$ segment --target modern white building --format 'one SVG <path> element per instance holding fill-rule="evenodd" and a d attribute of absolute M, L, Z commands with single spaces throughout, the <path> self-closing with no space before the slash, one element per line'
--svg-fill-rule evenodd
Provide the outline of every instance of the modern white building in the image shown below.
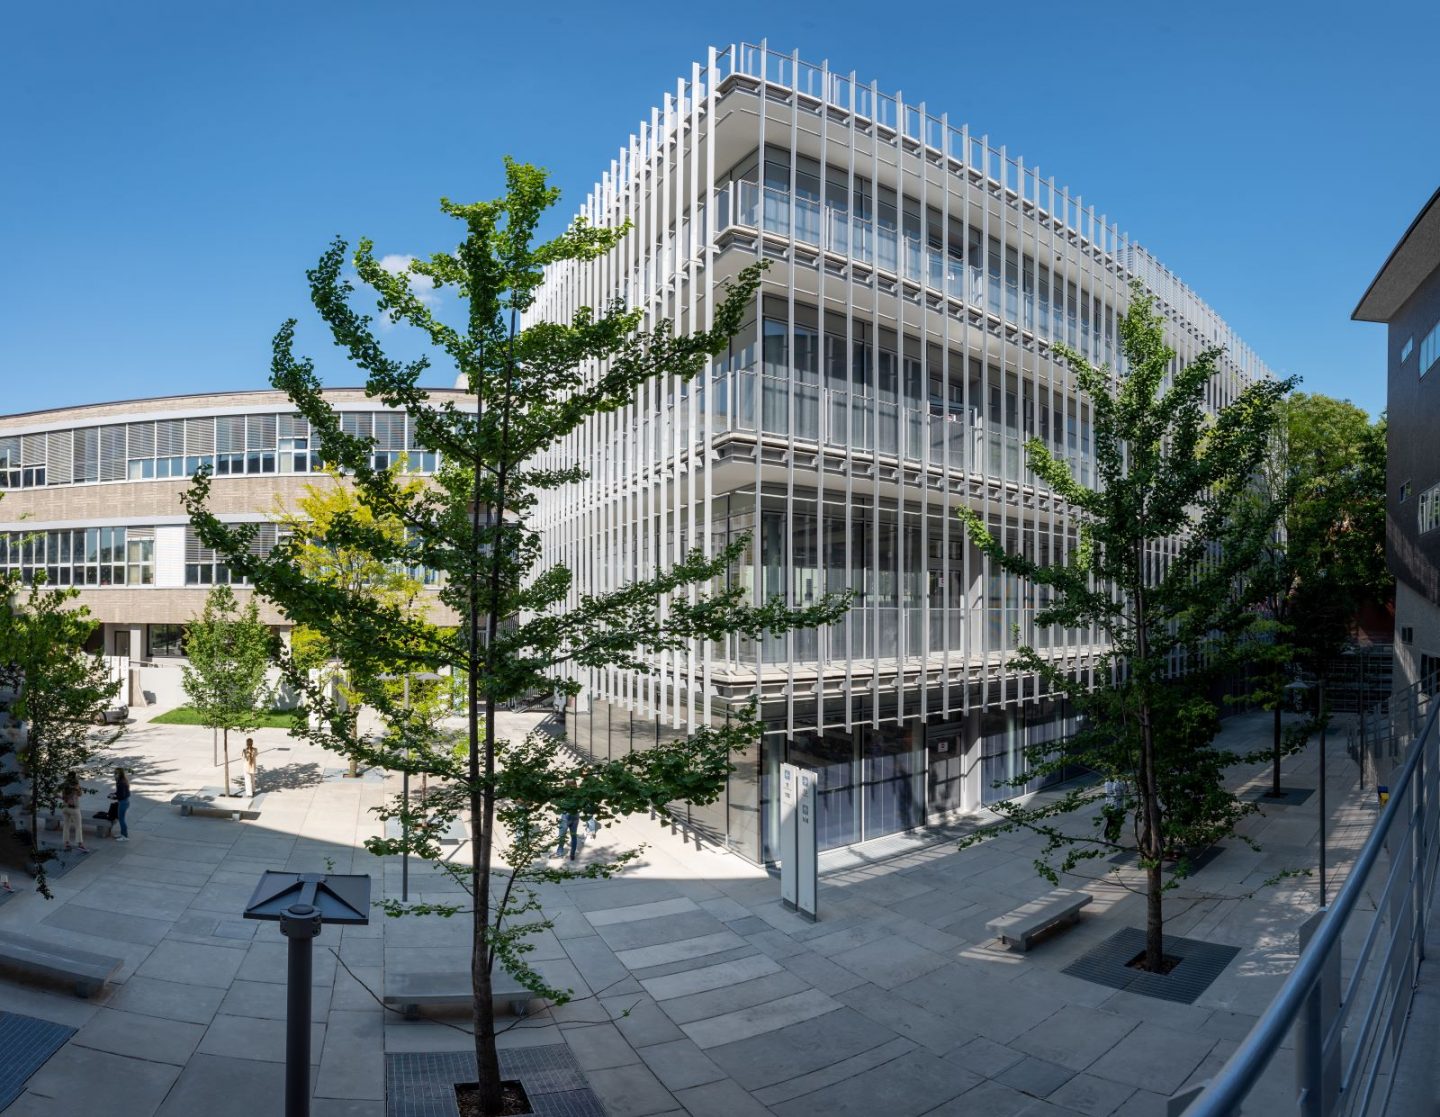
<path fill-rule="evenodd" d="M 1023 744 L 1066 734 L 1068 711 L 1035 679 L 1007 669 L 1017 636 L 1083 674 L 1096 651 L 1091 632 L 1035 630 L 1035 592 L 1002 573 L 965 540 L 953 510 L 964 504 L 980 512 L 1007 546 L 1045 560 L 1069 552 L 1077 533 L 1067 510 L 1025 473 L 1022 442 L 1039 436 L 1086 480 L 1091 472 L 1091 415 L 1051 345 L 1062 341 L 1098 362 L 1116 362 L 1116 325 L 1135 277 L 1157 296 L 1181 362 L 1216 344 L 1226 349 L 1212 404 L 1222 404 L 1267 369 L 1208 305 L 1087 203 L 1032 165 L 925 106 L 762 45 L 711 49 L 642 121 L 578 211 L 597 226 L 633 222 L 633 232 L 602 260 L 553 267 L 532 317 L 553 318 L 618 297 L 683 331 L 706 326 L 725 281 L 759 258 L 772 262 L 748 324 L 700 380 L 650 385 L 631 408 L 596 418 L 555 451 L 555 460 L 586 465 L 591 476 L 541 509 L 550 554 L 576 571 L 576 591 L 607 589 L 672 562 L 693 544 L 713 549 L 740 532 L 751 533 L 751 552 L 729 575 L 759 599 L 811 602 L 827 590 L 852 590 L 855 605 L 844 623 L 759 642 L 741 638 L 657 659 L 649 673 L 589 671 L 569 718 L 572 737 L 594 756 L 612 756 L 711 721 L 758 693 L 768 733 L 740 764 L 718 804 L 691 810 L 691 823 L 753 861 L 775 857 L 777 773 L 782 760 L 818 769 L 821 847 L 836 847 L 915 827 L 941 814 L 1015 793 L 992 784 L 1017 772 Z"/>

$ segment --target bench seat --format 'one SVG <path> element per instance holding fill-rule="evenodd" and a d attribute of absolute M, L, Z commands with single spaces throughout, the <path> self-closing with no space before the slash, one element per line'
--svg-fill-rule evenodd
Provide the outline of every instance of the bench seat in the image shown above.
<path fill-rule="evenodd" d="M 72 985 L 77 996 L 88 998 L 103 987 L 124 964 L 121 959 L 91 953 L 12 933 L 0 931 L 0 969 L 56 980 Z"/>
<path fill-rule="evenodd" d="M 226 796 L 223 787 L 207 787 L 195 792 L 179 793 L 172 797 L 171 804 L 179 807 L 182 816 L 198 813 L 226 817 L 238 814 L 241 818 L 252 819 L 260 816 L 259 806 L 264 794 L 249 798 L 242 796 Z"/>
<path fill-rule="evenodd" d="M 1027 951 L 1031 940 L 1057 924 L 1071 924 L 1078 921 L 1080 910 L 1094 900 L 1089 893 L 1077 890 L 1057 889 L 986 923 L 987 929 L 1007 945 L 1022 952 Z"/>
<path fill-rule="evenodd" d="M 472 1001 L 471 974 L 467 971 L 386 974 L 383 1002 L 387 1005 L 397 1006 L 407 1019 L 417 1019 L 420 1006 L 469 1005 Z M 507 972 L 498 969 L 491 977 L 494 1002 L 507 1001 L 513 1015 L 523 1016 L 528 1013 L 529 1002 L 535 995 Z"/>

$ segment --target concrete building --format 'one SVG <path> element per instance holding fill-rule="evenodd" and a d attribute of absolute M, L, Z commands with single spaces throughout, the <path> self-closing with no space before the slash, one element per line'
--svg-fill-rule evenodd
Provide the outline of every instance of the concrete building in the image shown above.
<path fill-rule="evenodd" d="M 139 688 L 177 701 L 184 624 L 200 613 L 211 585 L 234 581 L 223 563 L 196 538 L 178 498 L 203 463 L 213 467 L 212 507 L 224 520 L 261 523 L 256 546 L 272 546 L 276 530 L 271 518 L 280 506 L 293 508 L 307 486 L 331 483 L 310 451 L 308 426 L 279 391 L 247 391 L 124 401 L 0 417 L 0 567 L 30 580 L 37 569 L 44 569 L 50 585 L 78 587 L 81 601 L 101 623 L 91 649 L 144 668 Z M 349 431 L 374 437 L 377 464 L 388 464 L 404 453 L 408 467 L 424 474 L 435 470 L 435 455 L 413 444 L 407 418 L 368 399 L 360 389 L 338 389 L 327 393 Z M 290 626 L 272 605 L 261 602 L 261 616 L 285 637 Z M 463 392 L 437 391 L 436 397 L 463 398 Z"/>
<path fill-rule="evenodd" d="M 1019 636 L 1083 676 L 1096 655 L 1094 633 L 1035 629 L 1036 592 L 996 568 L 963 538 L 954 509 L 974 507 L 1008 547 L 1043 560 L 1067 555 L 1078 538 L 1074 519 L 1024 468 L 1023 442 L 1040 437 L 1087 482 L 1093 471 L 1090 410 L 1052 347 L 1062 341 L 1096 362 L 1117 363 L 1117 324 L 1135 278 L 1156 295 L 1181 363 L 1214 345 L 1225 348 L 1210 404 L 1220 407 L 1266 368 L 1206 303 L 1086 202 L 1020 158 L 930 109 L 793 55 L 744 44 L 710 51 L 640 124 L 578 211 L 594 225 L 634 224 L 620 248 L 598 261 L 553 267 L 532 317 L 553 318 L 618 298 L 684 330 L 706 326 L 727 279 L 757 259 L 772 262 L 750 318 L 727 355 L 691 384 L 653 383 L 629 409 L 596 418 L 553 453 L 554 462 L 587 466 L 591 477 L 541 508 L 551 556 L 577 572 L 577 592 L 612 588 L 673 561 L 692 545 L 712 549 L 744 531 L 752 548 L 729 575 L 758 601 L 778 595 L 797 605 L 843 589 L 855 595 L 848 619 L 827 629 L 758 640 L 740 638 L 655 659 L 650 672 L 587 671 L 569 719 L 581 748 L 603 758 L 723 717 L 756 694 L 768 729 L 761 747 L 743 759 L 718 804 L 690 811 L 691 823 L 753 861 L 775 857 L 778 764 L 786 760 L 818 770 L 821 847 L 842 846 L 921 825 L 930 818 L 1016 793 L 993 784 L 1019 772 L 1025 744 L 1064 736 L 1071 713 L 1036 680 L 1006 668 Z"/>
<path fill-rule="evenodd" d="M 1396 580 L 1394 691 L 1401 692 L 1425 680 L 1432 695 L 1440 678 L 1440 452 L 1435 437 L 1440 428 L 1440 191 L 1436 191 L 1414 219 L 1371 284 L 1351 317 L 1360 320 L 1387 324 L 1387 399 L 1388 421 L 1387 472 L 1387 560 Z"/>

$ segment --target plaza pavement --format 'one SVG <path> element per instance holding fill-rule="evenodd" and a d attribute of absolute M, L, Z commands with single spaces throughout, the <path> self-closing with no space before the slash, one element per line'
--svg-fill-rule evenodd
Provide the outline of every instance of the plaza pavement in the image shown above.
<path fill-rule="evenodd" d="M 1298 924 L 1316 907 L 1313 878 L 1266 879 L 1314 863 L 1315 800 L 1245 822 L 1261 853 L 1236 844 L 1167 898 L 1168 932 L 1239 946 L 1239 956 L 1192 1006 L 1102 987 L 1059 971 L 1122 926 L 1143 926 L 1143 899 L 1119 881 L 1065 880 L 1096 895 L 1078 926 L 1021 956 L 996 947 L 985 921 L 1050 888 L 1032 869 L 1038 841 L 1010 835 L 958 852 L 952 836 L 980 820 L 957 820 L 951 831 L 894 838 L 823 857 L 817 924 L 782 910 L 775 878 L 641 817 L 602 831 L 600 844 L 648 844 L 640 863 L 617 880 L 550 887 L 545 900 L 556 927 L 536 940 L 538 964 L 552 982 L 575 989 L 573 1002 L 518 1020 L 501 1014 L 502 1046 L 567 1043 L 612 1116 L 686 1113 L 697 1115 L 1160 1115 L 1171 1093 L 1207 1075 L 1231 1053 L 1294 963 Z M 74 1026 L 78 1032 L 32 1077 L 6 1117 L 98 1110 L 110 1117 L 265 1115 L 282 1111 L 286 946 L 276 926 L 239 917 L 263 870 L 366 872 L 396 897 L 401 871 L 359 847 L 380 825 L 369 812 L 390 790 L 379 779 L 343 780 L 338 760 L 273 730 L 260 731 L 262 786 L 275 785 L 253 822 L 181 816 L 167 803 L 172 792 L 217 783 L 207 731 L 140 723 L 120 743 L 116 760 L 135 769 L 130 843 L 101 842 L 90 857 L 54 882 L 56 900 L 21 894 L 0 907 L 0 927 L 125 959 L 111 990 L 89 1001 L 0 978 L 0 1008 Z M 377 1004 L 384 971 L 466 968 L 465 920 L 376 917 L 368 927 L 326 928 L 315 944 L 314 1115 L 376 1117 L 384 1113 L 384 1052 L 464 1050 L 471 1042 L 463 1014 L 409 1023 Z M 1332 890 L 1363 841 L 1375 814 L 1334 734 L 1330 754 Z M 1230 718 L 1226 743 L 1266 741 L 1268 715 Z M 444 879 L 418 863 L 411 868 L 411 899 L 439 898 Z M 1314 749 L 1286 763 L 1288 785 L 1314 786 Z M 1288 1055 L 1282 1054 L 1256 1101 L 1289 1085 Z M 503 733 L 523 732 L 539 715 L 504 715 Z"/>

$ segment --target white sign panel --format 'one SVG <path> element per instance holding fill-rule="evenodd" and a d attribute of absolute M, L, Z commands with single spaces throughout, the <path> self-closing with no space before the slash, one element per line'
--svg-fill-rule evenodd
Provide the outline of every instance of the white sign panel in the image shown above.
<path fill-rule="evenodd" d="M 816 821 L 818 778 L 814 771 L 799 768 L 797 795 L 797 861 L 798 893 L 796 905 L 800 913 L 813 921 L 817 918 L 818 860 Z"/>
<path fill-rule="evenodd" d="M 780 831 L 781 895 L 783 906 L 795 910 L 798 892 L 797 879 L 797 827 L 796 806 L 799 768 L 783 762 L 780 772 Z"/>
<path fill-rule="evenodd" d="M 781 765 L 780 809 L 781 813 L 780 855 L 781 863 L 781 899 L 786 908 L 798 911 L 812 920 L 816 918 L 818 874 L 816 815 L 817 776 L 815 772 L 786 763 Z"/>

